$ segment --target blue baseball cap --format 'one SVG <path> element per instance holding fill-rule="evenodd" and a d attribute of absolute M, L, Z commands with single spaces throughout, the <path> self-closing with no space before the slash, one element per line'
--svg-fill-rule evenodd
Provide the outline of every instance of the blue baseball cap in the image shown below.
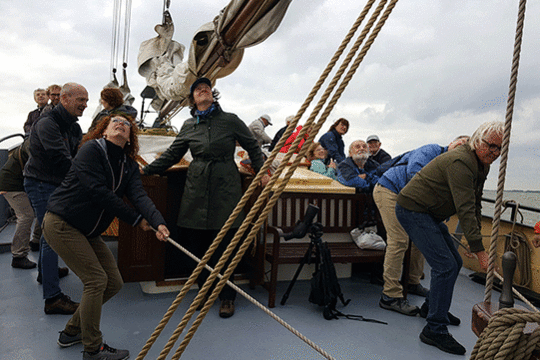
<path fill-rule="evenodd" d="M 199 78 L 191 85 L 190 90 L 190 95 L 193 95 L 193 93 L 197 86 L 202 83 L 206 84 L 211 87 L 212 87 L 211 81 L 207 78 L 206 77 L 202 77 L 200 78 Z"/>

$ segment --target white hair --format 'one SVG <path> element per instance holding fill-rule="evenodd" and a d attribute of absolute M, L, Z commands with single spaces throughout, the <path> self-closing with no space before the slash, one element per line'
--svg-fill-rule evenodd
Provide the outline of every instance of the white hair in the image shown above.
<path fill-rule="evenodd" d="M 479 147 L 482 141 L 487 137 L 492 134 L 494 134 L 502 138 L 504 130 L 504 122 L 500 121 L 490 121 L 492 122 L 487 122 L 480 125 L 470 138 L 469 143 L 470 147 L 475 150 Z"/>

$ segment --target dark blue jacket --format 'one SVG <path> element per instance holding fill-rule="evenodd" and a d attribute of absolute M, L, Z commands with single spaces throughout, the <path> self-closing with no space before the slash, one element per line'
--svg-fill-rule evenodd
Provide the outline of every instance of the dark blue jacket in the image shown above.
<path fill-rule="evenodd" d="M 78 118 L 70 114 L 60 103 L 51 111 L 41 117 L 34 125 L 29 137 L 29 149 L 30 157 L 25 166 L 23 174 L 24 176 L 55 185 L 59 185 L 62 181 L 70 168 L 72 159 L 75 155 L 82 137 L 82 132 L 78 122 Z"/>
<path fill-rule="evenodd" d="M 138 164 L 124 154 L 119 173 L 116 177 L 107 152 L 107 146 L 117 146 L 102 139 L 88 141 L 81 147 L 78 154 L 73 160 L 73 164 L 61 185 L 54 191 L 49 200 L 47 209 L 60 216 L 68 223 L 80 231 L 84 235 L 88 237 L 96 237 L 106 230 L 115 216 L 133 226 L 137 225 L 143 216 L 155 229 L 161 224 L 166 224 L 164 219 L 144 190 L 140 176 Z M 125 195 L 134 208 L 127 205 L 123 199 Z"/>
<path fill-rule="evenodd" d="M 345 159 L 344 148 L 344 143 L 340 134 L 334 129 L 333 129 L 323 135 L 319 140 L 320 144 L 328 151 L 328 157 L 334 160 L 335 163 L 337 164 L 341 162 Z"/>
<path fill-rule="evenodd" d="M 368 172 L 360 168 L 356 165 L 351 157 L 347 157 L 345 160 L 338 164 L 338 174 L 337 178 L 340 183 L 344 185 L 357 188 L 357 190 L 367 192 L 371 191 L 377 182 L 379 178 L 372 172 Z M 365 180 L 357 176 L 362 174 L 366 174 Z"/>
<path fill-rule="evenodd" d="M 428 144 L 406 153 L 400 161 L 384 173 L 379 179 L 378 183 L 388 189 L 397 194 L 401 191 L 418 171 L 419 171 L 432 160 L 439 155 L 447 151 L 449 147 L 443 147 L 437 144 Z"/>

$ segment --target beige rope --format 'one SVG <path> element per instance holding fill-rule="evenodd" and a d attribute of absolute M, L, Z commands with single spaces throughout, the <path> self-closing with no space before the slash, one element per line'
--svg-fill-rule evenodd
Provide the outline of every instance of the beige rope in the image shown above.
<path fill-rule="evenodd" d="M 281 184 L 274 194 L 262 213 L 227 270 L 224 275 L 223 279 L 219 281 L 214 291 L 194 322 L 172 359 L 174 360 L 179 358 L 189 343 L 194 334 L 209 310 L 213 302 L 232 273 L 258 231 L 258 227 L 262 225 L 273 206 L 283 191 L 298 164 L 307 151 L 310 143 L 326 119 L 324 117 L 311 129 L 311 117 L 299 134 L 285 158 L 278 168 L 284 168 L 288 162 L 287 155 L 291 155 L 296 148 L 308 129 L 310 129 L 310 135 L 308 139 L 290 168 Z M 398 0 L 394 0 L 388 7 L 375 28 L 366 45 L 370 46 L 394 7 Z M 269 183 L 260 196 L 239 230 L 246 224 L 249 225 L 254 218 L 249 215 L 254 214 L 258 211 L 257 206 L 265 201 L 263 193 L 271 190 L 267 188 L 272 184 Z M 330 102 L 329 107 L 333 107 L 349 81 L 343 81 L 333 98 L 334 102 Z M 353 73 L 358 67 L 364 56 L 359 56 L 355 61 L 345 78 L 351 78 Z M 229 255 L 227 253 L 234 248 L 233 240 L 216 266 L 217 272 L 221 262 L 225 262 Z M 383 0 L 377 9 L 381 11 L 387 1 Z M 204 292 L 206 286 L 211 284 L 209 278 L 201 291 Z M 326 109 L 325 114 L 329 114 L 331 110 Z M 184 326 L 181 322 L 177 330 Z M 188 317 L 189 310 L 182 322 Z M 364 50 L 361 55 L 365 54 Z M 275 173 L 272 178 L 276 177 Z"/>
<path fill-rule="evenodd" d="M 273 151 L 231 215 L 229 220 L 236 218 L 253 193 L 258 183 L 269 167 L 288 137 L 291 135 L 299 120 L 307 109 L 335 65 L 367 14 L 375 0 L 370 0 L 366 5 L 337 50 L 296 115 L 289 125 L 282 137 L 278 142 Z M 195 281 L 213 253 L 214 248 L 210 248 L 194 271 L 161 321 L 139 354 L 136 360 L 142 360 L 155 342 L 166 325 Z M 276 171 L 266 188 L 271 188 L 273 184 L 281 173 L 284 167 L 280 167 Z M 194 300 L 194 306 L 198 306 L 205 294 L 200 294 Z M 174 344 L 181 331 L 177 335 L 175 332 L 167 345 Z M 221 231 L 214 241 L 219 243 L 223 237 Z M 286 164 L 292 153 L 282 162 Z M 226 229 L 230 228 L 229 221 L 224 227 Z"/>
<path fill-rule="evenodd" d="M 243 296 L 249 301 L 258 307 L 295 335 L 301 339 L 309 345 L 328 359 L 334 359 L 331 355 L 327 353 L 321 348 L 316 344 L 303 335 L 282 319 L 277 315 L 271 311 L 258 301 L 240 288 L 235 284 L 227 280 L 226 284 L 232 288 L 238 293 Z M 188 256 L 197 262 L 200 262 L 200 259 L 169 237 L 167 239 L 172 245 L 176 247 L 183 252 Z M 206 264 L 205 267 L 208 271 L 213 271 L 214 269 Z M 217 275 L 221 279 L 224 277 L 220 274 Z"/>
<path fill-rule="evenodd" d="M 500 222 L 504 185 L 508 155 L 511 128 L 513 113 L 515 95 L 516 91 L 518 70 L 524 24 L 526 0 L 520 0 L 516 33 L 511 75 L 504 133 L 502 145 L 501 160 L 500 164 L 494 216 L 492 225 L 489 265 L 486 280 L 486 284 L 484 302 L 491 302 L 491 295 L 493 286 L 494 270 L 497 244 L 497 240 Z"/>
<path fill-rule="evenodd" d="M 508 308 L 497 311 L 492 317 L 476 343 L 470 358 L 472 360 L 482 360 L 495 359 L 499 360 L 508 359 L 529 359 L 532 353 L 536 349 L 540 349 L 540 327 L 538 327 L 530 334 L 525 334 L 523 331 L 527 323 L 536 323 L 540 322 L 540 313 L 536 312 L 531 312 L 514 308 Z"/>

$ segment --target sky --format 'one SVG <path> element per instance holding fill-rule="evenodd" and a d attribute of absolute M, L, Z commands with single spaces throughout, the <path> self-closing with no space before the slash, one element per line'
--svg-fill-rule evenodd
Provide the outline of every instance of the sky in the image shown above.
<path fill-rule="evenodd" d="M 320 132 L 324 133 L 337 118 L 344 117 L 351 122 L 350 130 L 344 137 L 346 146 L 356 139 L 365 139 L 373 133 L 380 136 L 383 148 L 393 156 L 429 143 L 447 144 L 458 135 L 471 134 L 483 122 L 496 120 L 505 121 L 519 1 L 514 0 L 403 0 L 398 3 Z M 111 80 L 113 0 L 69 1 L 1 0 L 0 5 L 0 137 L 21 131 L 29 111 L 34 110 L 33 90 L 56 83 L 77 82 L 86 87 L 89 93 L 89 105 L 79 122 L 86 131 L 98 104 L 100 90 Z M 234 73 L 217 81 L 216 87 L 221 93 L 221 104 L 224 110 L 235 113 L 248 124 L 263 114 L 270 114 L 273 125 L 266 128 L 271 136 L 285 125 L 285 118 L 297 112 L 334 53 L 365 5 L 365 0 L 293 0 L 279 28 L 264 42 L 246 50 L 241 64 Z M 505 183 L 506 190 L 540 190 L 540 25 L 540 3 L 530 1 L 527 5 Z M 132 0 L 127 82 L 136 99 L 134 106 L 141 111 L 140 93 L 147 84 L 137 72 L 137 54 L 141 43 L 156 36 L 154 26 L 162 22 L 162 1 Z M 198 1 L 172 0 L 170 10 L 175 26 L 173 39 L 189 48 L 193 34 L 203 24 L 212 20 L 226 4 L 227 0 L 202 0 Z M 499 160 L 492 167 L 485 189 L 496 189 L 499 167 Z M 171 122 L 178 129 L 189 115 L 184 109 Z M 156 115 L 148 114 L 145 123 L 151 124 Z M 123 63 L 121 50 L 117 67 Z M 310 113 L 311 107 L 301 121 L 305 121 Z"/>

